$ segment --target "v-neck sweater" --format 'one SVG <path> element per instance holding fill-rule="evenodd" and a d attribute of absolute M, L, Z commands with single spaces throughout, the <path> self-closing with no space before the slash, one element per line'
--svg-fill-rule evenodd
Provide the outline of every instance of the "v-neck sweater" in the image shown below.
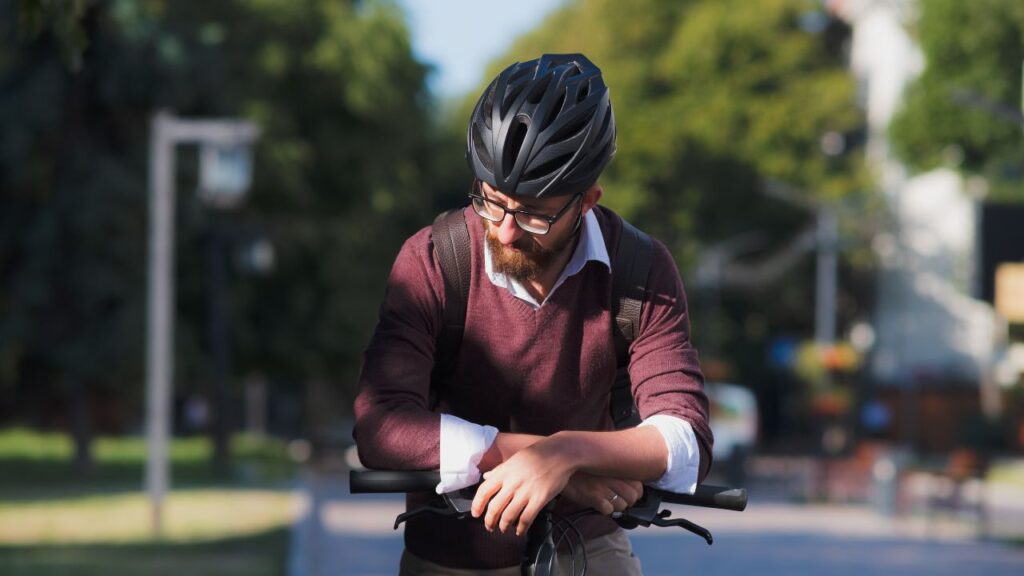
<path fill-rule="evenodd" d="M 483 268 L 483 223 L 468 207 L 464 213 L 470 233 L 470 286 L 463 339 L 450 381 L 441 388 L 436 411 L 429 410 L 428 397 L 436 341 L 442 327 L 445 295 L 442 273 L 434 253 L 430 226 L 409 237 L 398 254 L 387 283 L 377 328 L 364 354 L 359 393 L 355 403 L 357 441 L 361 461 L 370 468 L 406 470 L 439 468 L 441 412 L 506 432 L 549 435 L 562 430 L 612 430 L 608 399 L 616 371 L 611 312 L 611 274 L 604 264 L 589 261 L 580 272 L 569 277 L 536 309 L 490 281 Z M 660 413 L 690 421 L 700 445 L 702 477 L 709 466 L 712 437 L 708 423 L 708 408 L 697 353 L 691 344 L 685 292 L 672 256 L 656 238 L 645 300 L 641 308 L 639 334 L 630 346 L 629 372 L 641 419 Z M 406 547 L 419 557 L 452 568 L 493 568 L 517 565 L 525 539 L 486 531 L 481 523 L 428 515 L 408 521 L 405 533 Z M 586 539 L 612 532 L 616 526 L 608 517 L 589 515 L 576 522 Z M 622 224 L 607 209 L 598 207 L 595 211 L 607 246 L 616 246 Z M 422 504 L 429 495 L 410 494 L 409 506 Z"/>

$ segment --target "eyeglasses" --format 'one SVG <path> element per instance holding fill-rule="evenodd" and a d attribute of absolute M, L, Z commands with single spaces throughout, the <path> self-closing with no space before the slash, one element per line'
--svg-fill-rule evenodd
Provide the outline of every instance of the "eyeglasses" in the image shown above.
<path fill-rule="evenodd" d="M 476 213 L 486 220 L 497 223 L 502 222 L 507 214 L 511 214 L 517 225 L 525 231 L 535 235 L 546 235 L 550 230 L 551 226 L 564 215 L 581 194 L 577 193 L 553 216 L 549 216 L 518 209 L 511 209 L 475 191 L 468 194 Z M 478 186 L 475 190 L 479 190 Z"/>

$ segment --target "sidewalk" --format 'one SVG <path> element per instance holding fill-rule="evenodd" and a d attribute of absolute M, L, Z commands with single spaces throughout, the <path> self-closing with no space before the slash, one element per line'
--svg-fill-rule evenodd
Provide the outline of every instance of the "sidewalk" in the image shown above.
<path fill-rule="evenodd" d="M 681 559 L 698 564 L 704 576 L 755 571 L 762 575 L 801 573 L 853 574 L 876 573 L 904 575 L 982 573 L 989 575 L 1018 575 L 1024 565 L 1024 548 L 977 541 L 973 525 L 953 519 L 887 518 L 862 505 L 802 505 L 775 500 L 753 488 L 748 509 L 743 513 L 673 506 L 673 516 L 683 515 L 714 532 L 716 545 L 709 547 L 698 538 L 678 530 L 642 529 L 630 531 L 636 552 L 643 562 L 647 576 L 678 573 Z M 289 576 L 317 576 L 394 574 L 403 545 L 400 531 L 393 530 L 394 517 L 404 510 L 404 500 L 398 495 L 348 495 L 347 474 L 334 473 L 330 475 L 306 473 L 301 490 L 305 513 L 294 528 Z"/>
<path fill-rule="evenodd" d="M 926 473 L 903 477 L 899 487 L 894 487 L 885 508 L 898 511 L 896 516 L 879 515 L 894 536 L 940 538 L 952 534 L 965 537 L 1024 542 L 1024 484 L 1017 482 L 972 480 L 961 494 L 964 499 L 954 506 L 947 502 L 930 503 L 929 498 L 939 496 L 951 500 L 944 490 L 954 490 L 952 482 L 936 480 L 934 485 L 921 486 L 918 480 L 931 480 Z M 810 457 L 761 457 L 751 459 L 751 473 L 748 480 L 755 488 L 750 495 L 761 502 L 807 501 L 827 496 L 834 502 L 852 503 L 845 508 L 867 512 L 875 510 L 870 502 L 878 499 L 879 495 L 872 486 L 870 477 L 859 477 L 855 471 L 835 466 L 824 468 L 821 460 Z M 983 515 L 978 515 L 980 502 Z M 830 508 L 844 508 L 841 504 Z"/>
<path fill-rule="evenodd" d="M 393 574 L 396 570 L 380 570 L 381 566 L 395 566 L 403 548 L 402 532 L 393 529 L 394 517 L 404 511 L 404 498 L 399 495 L 361 495 L 356 497 L 349 494 L 347 473 L 326 475 L 307 470 L 302 475 L 299 488 L 300 513 L 293 528 L 289 556 L 288 576 L 316 576 Z"/>

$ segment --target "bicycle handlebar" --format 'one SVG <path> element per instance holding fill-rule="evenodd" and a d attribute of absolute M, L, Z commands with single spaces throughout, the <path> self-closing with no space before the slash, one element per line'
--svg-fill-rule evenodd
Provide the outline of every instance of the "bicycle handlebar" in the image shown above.
<path fill-rule="evenodd" d="M 747 491 L 743 488 L 734 488 L 710 485 L 698 485 L 694 495 L 662 491 L 662 501 L 678 504 L 736 511 L 744 511 L 747 504 Z"/>
<path fill-rule="evenodd" d="M 394 471 L 372 470 L 352 470 L 350 474 L 350 493 L 354 494 L 363 493 L 416 492 L 434 492 L 437 485 L 440 481 L 440 473 L 436 471 Z"/>
<path fill-rule="evenodd" d="M 350 472 L 350 492 L 354 494 L 361 493 L 409 492 L 433 492 L 440 481 L 440 473 L 436 471 L 397 471 L 362 470 Z M 747 503 L 747 491 L 742 488 L 732 488 L 708 485 L 698 485 L 694 495 L 660 491 L 662 501 L 677 504 L 738 511 L 743 511 Z"/>

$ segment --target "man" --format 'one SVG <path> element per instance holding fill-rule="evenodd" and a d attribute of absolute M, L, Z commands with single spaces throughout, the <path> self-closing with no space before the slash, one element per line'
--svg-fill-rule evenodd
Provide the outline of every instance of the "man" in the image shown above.
<path fill-rule="evenodd" d="M 476 177 L 465 213 L 471 239 L 471 279 L 462 341 L 450 378 L 441 387 L 434 411 L 427 400 L 446 300 L 442 272 L 434 252 L 429 226 L 410 238 L 399 253 L 390 276 L 376 331 L 366 351 L 355 410 L 360 460 L 371 469 L 440 469 L 439 494 L 481 482 L 471 512 L 483 522 L 431 516 L 412 519 L 406 526 L 402 574 L 517 574 L 526 530 L 547 501 L 562 493 L 558 511 L 566 514 L 589 508 L 601 513 L 582 516 L 576 523 L 586 541 L 589 574 L 640 574 L 625 534 L 608 516 L 633 504 L 641 495 L 641 482 L 674 492 L 692 492 L 710 465 L 711 436 L 699 362 L 690 341 L 685 295 L 670 253 L 655 241 L 638 334 L 629 349 L 631 386 L 643 423 L 635 428 L 613 431 L 608 398 L 616 368 L 610 311 L 611 279 L 608 246 L 614 246 L 622 229 L 621 219 L 597 204 L 603 193 L 597 178 L 615 153 L 615 125 L 608 93 L 599 69 L 580 54 L 550 55 L 508 67 L 485 90 L 472 113 L 467 136 L 467 159 Z M 409 506 L 423 504 L 423 495 L 409 495 Z"/>

